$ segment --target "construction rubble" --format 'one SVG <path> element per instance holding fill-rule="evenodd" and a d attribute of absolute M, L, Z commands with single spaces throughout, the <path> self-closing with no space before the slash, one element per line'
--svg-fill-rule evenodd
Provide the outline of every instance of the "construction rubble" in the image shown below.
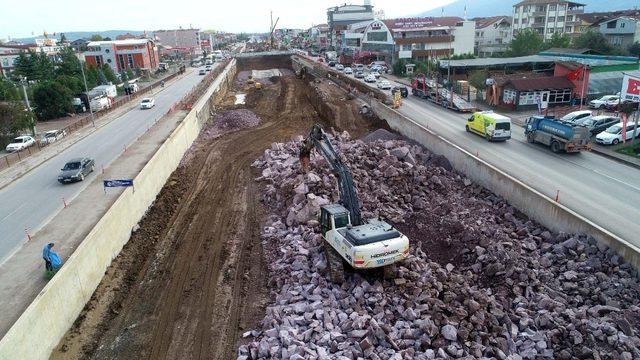
<path fill-rule="evenodd" d="M 309 173 L 302 172 L 298 159 L 299 137 L 287 143 L 275 143 L 252 165 L 262 171 L 257 180 L 264 185 L 263 200 L 271 213 L 262 234 L 272 299 L 260 327 L 244 334 L 246 342 L 239 348 L 238 359 L 431 359 L 468 358 L 527 359 L 640 359 L 640 341 L 638 335 L 640 287 L 634 269 L 610 249 L 584 234 L 554 233 L 529 220 L 506 202 L 452 170 L 446 159 L 402 140 L 386 140 L 379 134 L 370 142 L 351 140 L 347 132 L 334 136 L 333 142 L 353 174 L 361 202 L 363 218 L 383 217 L 394 223 L 411 240 L 411 256 L 396 267 L 394 279 L 386 280 L 374 272 L 349 272 L 343 285 L 329 282 L 317 216 L 321 205 L 339 201 L 336 181 L 324 159 L 314 152 Z"/>

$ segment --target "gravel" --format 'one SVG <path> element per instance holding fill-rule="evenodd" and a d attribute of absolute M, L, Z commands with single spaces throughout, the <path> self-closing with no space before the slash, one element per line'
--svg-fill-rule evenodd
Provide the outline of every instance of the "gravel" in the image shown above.
<path fill-rule="evenodd" d="M 317 217 L 321 205 L 338 201 L 335 180 L 323 158 L 314 152 L 309 173 L 301 173 L 297 157 L 299 137 L 290 142 L 273 144 L 253 165 L 263 171 L 257 180 L 264 184 L 263 200 L 271 212 L 262 234 L 273 296 L 260 327 L 251 331 L 251 342 L 238 349 L 238 359 L 278 358 L 311 359 L 423 359 L 446 358 L 549 359 L 625 359 L 640 358 L 638 331 L 640 287 L 634 269 L 613 251 L 586 234 L 553 233 L 528 219 L 507 203 L 453 170 L 446 159 L 401 140 L 354 141 L 344 132 L 333 139 L 334 145 L 343 155 L 354 176 L 365 219 L 380 216 L 387 218 L 409 237 L 412 245 L 411 256 L 396 267 L 395 278 L 386 281 L 375 273 L 349 272 L 346 283 L 338 285 L 328 281 Z"/>

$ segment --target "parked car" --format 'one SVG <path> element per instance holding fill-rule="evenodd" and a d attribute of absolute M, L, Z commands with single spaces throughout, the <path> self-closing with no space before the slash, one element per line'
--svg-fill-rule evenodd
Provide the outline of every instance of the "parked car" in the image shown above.
<path fill-rule="evenodd" d="M 206 75 L 206 70 L 204 69 L 200 69 L 199 71 L 199 75 Z"/>
<path fill-rule="evenodd" d="M 611 100 L 619 99 L 619 95 L 607 95 L 600 98 L 601 99 L 596 99 L 589 102 L 589 106 L 595 109 L 597 109 L 604 108 L 606 103 Z"/>
<path fill-rule="evenodd" d="M 585 118 L 579 124 L 588 128 L 592 136 L 595 136 L 608 128 L 613 125 L 618 123 L 622 120 L 617 117 L 606 115 L 602 115 L 598 116 L 594 116 Z"/>
<path fill-rule="evenodd" d="M 364 72 L 360 71 L 356 71 L 354 75 L 355 78 L 363 78 L 365 77 Z"/>
<path fill-rule="evenodd" d="M 337 65 L 336 61 L 330 61 L 326 64 L 330 67 L 335 67 Z"/>
<path fill-rule="evenodd" d="M 5 150 L 8 152 L 16 152 L 21 151 L 35 144 L 35 140 L 33 137 L 24 135 L 26 136 L 19 136 L 15 138 L 6 146 Z"/>
<path fill-rule="evenodd" d="M 608 110 L 613 111 L 617 109 L 620 103 L 620 99 L 618 96 L 617 98 L 613 98 L 605 102 L 604 107 Z"/>
<path fill-rule="evenodd" d="M 373 75 L 376 79 L 380 77 L 381 75 L 381 73 L 375 70 L 374 71 L 370 71 L 370 75 Z"/>
<path fill-rule="evenodd" d="M 335 69 L 339 71 L 343 71 L 345 67 L 341 64 L 336 64 L 335 67 Z"/>
<path fill-rule="evenodd" d="M 392 88 L 390 87 L 392 87 L 390 82 L 386 80 L 383 80 L 378 82 L 377 87 L 380 89 L 387 90 Z"/>
<path fill-rule="evenodd" d="M 377 81 L 375 76 L 371 74 L 368 75 L 364 77 L 364 81 L 368 83 L 375 83 Z"/>
<path fill-rule="evenodd" d="M 592 112 L 589 110 L 581 110 L 577 111 L 571 112 L 567 114 L 560 118 L 560 120 L 565 121 L 572 122 L 576 122 L 577 120 L 592 116 Z"/>
<path fill-rule="evenodd" d="M 150 109 L 155 106 L 155 100 L 152 98 L 146 98 L 142 99 L 140 106 L 141 109 Z"/>
<path fill-rule="evenodd" d="M 396 86 L 391 89 L 392 94 L 399 91 L 401 95 L 401 97 L 405 98 L 408 97 L 408 91 L 407 87 L 403 86 Z"/>
<path fill-rule="evenodd" d="M 353 71 L 351 67 L 347 67 L 344 69 L 344 73 L 347 74 L 353 74 Z"/>
<path fill-rule="evenodd" d="M 365 66 L 363 65 L 365 64 L 354 64 L 354 67 L 356 71 L 364 71 Z"/>
<path fill-rule="evenodd" d="M 211 71 L 212 69 L 212 65 L 206 65 L 205 67 L 205 71 Z"/>
<path fill-rule="evenodd" d="M 596 135 L 596 141 L 598 144 L 609 145 L 616 145 L 624 140 L 622 138 L 623 123 L 618 123 L 608 128 L 604 131 Z M 629 123 L 628 122 L 626 130 L 626 140 L 630 140 L 634 136 L 640 135 L 640 128 L 636 129 L 635 124 Z"/>
<path fill-rule="evenodd" d="M 49 130 L 51 131 L 46 131 L 43 135 L 41 141 L 41 143 L 46 144 L 50 144 L 54 142 L 63 138 L 67 134 L 65 130 Z"/>
<path fill-rule="evenodd" d="M 79 181 L 83 181 L 90 173 L 94 171 L 95 165 L 94 160 L 87 157 L 82 158 L 76 158 L 71 160 L 67 162 L 61 170 L 61 172 L 58 176 L 58 181 L 63 184 L 66 183 Z"/>

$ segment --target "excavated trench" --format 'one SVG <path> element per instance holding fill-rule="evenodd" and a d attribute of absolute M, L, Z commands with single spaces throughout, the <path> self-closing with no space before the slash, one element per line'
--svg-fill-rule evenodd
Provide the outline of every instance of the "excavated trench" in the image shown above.
<path fill-rule="evenodd" d="M 270 301 L 266 267 L 260 237 L 265 218 L 260 186 L 253 180 L 257 175 L 250 164 L 275 142 L 289 141 L 296 135 L 305 134 L 314 123 L 345 128 L 364 135 L 377 125 L 359 115 L 357 106 L 336 88 L 328 88 L 320 101 L 319 88 L 325 86 L 309 78 L 299 79 L 291 70 L 290 60 L 286 56 L 239 60 L 237 80 L 243 77 L 243 72 L 254 70 L 282 69 L 283 76 L 263 80 L 265 88 L 257 90 L 245 81 L 234 81 L 227 93 L 216 105 L 217 113 L 186 154 L 179 168 L 174 172 L 126 246 L 108 269 L 101 283 L 75 323 L 51 355 L 53 359 L 109 358 L 192 359 L 230 359 L 235 357 L 238 344 L 246 330 L 256 327 Z M 246 93 L 246 105 L 234 105 L 236 93 Z"/>

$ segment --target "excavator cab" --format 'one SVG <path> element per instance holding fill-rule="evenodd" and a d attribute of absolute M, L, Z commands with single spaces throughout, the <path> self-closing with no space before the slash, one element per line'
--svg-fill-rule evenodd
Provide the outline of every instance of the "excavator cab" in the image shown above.
<path fill-rule="evenodd" d="M 348 210 L 341 205 L 337 204 L 329 204 L 331 205 L 322 206 L 320 216 L 321 232 L 324 237 L 328 231 L 346 227 L 351 226 L 351 222 Z"/>

